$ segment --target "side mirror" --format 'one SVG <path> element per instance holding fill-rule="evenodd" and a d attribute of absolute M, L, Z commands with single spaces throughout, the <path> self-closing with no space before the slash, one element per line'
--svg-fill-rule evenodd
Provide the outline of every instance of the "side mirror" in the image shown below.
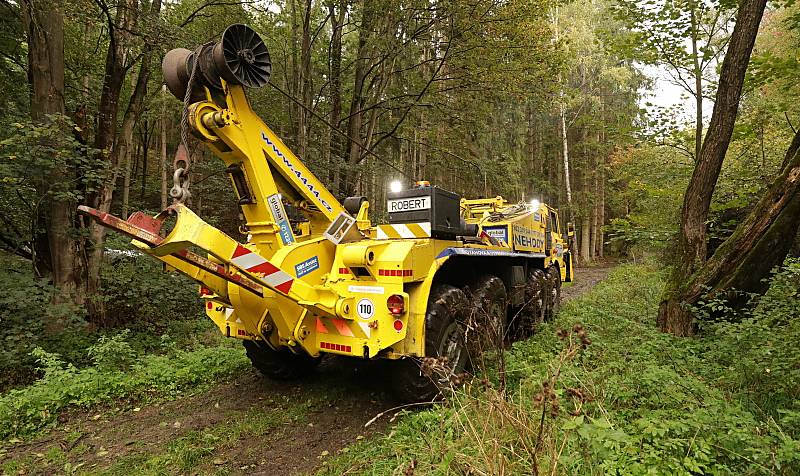
<path fill-rule="evenodd" d="M 573 236 L 574 238 L 575 234 L 574 224 L 570 222 L 568 222 L 567 225 L 567 231 L 568 237 L 572 238 Z"/>

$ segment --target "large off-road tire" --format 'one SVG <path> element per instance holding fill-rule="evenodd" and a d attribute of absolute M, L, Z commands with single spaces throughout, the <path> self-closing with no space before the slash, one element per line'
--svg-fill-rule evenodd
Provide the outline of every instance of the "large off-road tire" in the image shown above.
<path fill-rule="evenodd" d="M 541 269 L 530 267 L 528 273 L 524 295 L 525 303 L 515 329 L 516 340 L 524 339 L 533 335 L 540 324 L 544 322 L 546 301 L 545 290 L 547 276 Z"/>
<path fill-rule="evenodd" d="M 506 289 L 502 280 L 496 276 L 487 274 L 479 278 L 466 288 L 466 294 L 471 300 L 466 338 L 472 364 L 476 364 L 474 360 L 484 351 L 502 348 L 507 336 L 507 325 L 506 320 L 508 308 L 508 302 Z"/>
<path fill-rule="evenodd" d="M 302 377 L 312 373 L 321 360 L 307 355 L 295 354 L 287 349 L 274 350 L 270 348 L 265 344 L 257 341 L 245 340 L 243 342 L 247 355 L 253 366 L 265 376 L 273 380 L 283 381 L 290 380 Z"/>
<path fill-rule="evenodd" d="M 547 304 L 545 310 L 545 320 L 549 321 L 553 319 L 556 313 L 560 310 L 561 304 L 561 284 L 562 286 L 560 272 L 557 266 L 551 266 L 546 273 L 546 282 Z"/>
<path fill-rule="evenodd" d="M 432 400 L 439 392 L 441 387 L 446 387 L 459 380 L 459 376 L 468 370 L 469 362 L 465 339 L 467 298 L 461 289 L 445 284 L 436 284 L 432 289 L 428 301 L 425 322 L 425 357 L 421 359 L 406 358 L 395 362 L 391 381 L 395 394 L 401 399 L 412 402 Z"/>

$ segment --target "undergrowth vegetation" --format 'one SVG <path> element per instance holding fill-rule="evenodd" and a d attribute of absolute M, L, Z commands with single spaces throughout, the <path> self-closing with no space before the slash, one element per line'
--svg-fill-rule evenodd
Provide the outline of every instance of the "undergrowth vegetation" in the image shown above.
<path fill-rule="evenodd" d="M 11 390 L 0 396 L 0 440 L 27 437 L 55 423 L 60 413 L 66 409 L 84 408 L 121 399 L 132 401 L 146 401 L 153 398 L 165 398 L 179 396 L 186 388 L 199 388 L 231 375 L 249 365 L 244 353 L 230 344 L 187 351 L 171 348 L 161 354 L 141 355 L 133 350 L 123 337 L 118 336 L 108 339 L 102 339 L 88 350 L 96 364 L 80 369 L 62 361 L 58 355 L 36 348 L 33 353 L 44 376 L 28 387 Z M 165 347 L 172 344 L 166 339 Z"/>
<path fill-rule="evenodd" d="M 382 441 L 361 442 L 327 464 L 320 474 L 796 474 L 800 469 L 800 370 L 800 327 L 797 323 L 800 283 L 798 262 L 790 262 L 773 279 L 772 288 L 752 312 L 734 322 L 706 324 L 702 339 L 683 339 L 659 332 L 653 322 L 663 284 L 663 272 L 651 265 L 624 265 L 587 295 L 569 302 L 554 322 L 544 326 L 534 338 L 515 344 L 505 357 L 506 388 L 490 378 L 475 379 L 472 384 L 451 394 L 446 402 L 428 410 L 407 415 Z M 495 368 L 484 375 L 498 374 Z"/>
<path fill-rule="evenodd" d="M 83 309 L 59 297 L 57 290 L 44 281 L 35 279 L 30 270 L 30 263 L 15 257 L 0 254 L 0 265 L 6 272 L 0 274 L 0 340 L 0 391 L 13 387 L 28 384 L 43 375 L 37 371 L 37 357 L 31 352 L 37 348 L 58 354 L 63 361 L 78 368 L 93 365 L 93 360 L 88 351 L 99 339 L 112 338 L 123 326 L 129 330 L 124 339 L 135 352 L 142 353 L 163 353 L 162 336 L 173 340 L 176 347 L 187 350 L 210 345 L 218 345 L 222 340 L 215 326 L 202 315 L 202 308 L 196 287 L 186 279 L 173 273 L 163 273 L 157 263 L 143 257 L 130 256 L 118 251 L 116 255 L 112 255 L 104 271 L 104 292 L 100 297 L 108 310 L 109 320 L 104 327 L 88 325 Z M 120 249 L 124 246 L 120 239 Z"/>
<path fill-rule="evenodd" d="M 0 256 L 0 264 L 9 271 L 0 275 L 0 342 L 0 440 L 11 440 L 30 437 L 53 425 L 64 411 L 87 408 L 121 399 L 133 401 L 175 397 L 188 389 L 206 386 L 247 366 L 248 362 L 237 342 L 224 338 L 212 322 L 203 316 L 196 287 L 180 276 L 160 272 L 159 266 L 150 260 L 119 252 L 111 257 L 105 277 L 103 298 L 111 319 L 105 327 L 89 326 L 79 308 L 60 299 L 55 289 L 32 276 L 27 263 L 12 257 Z"/>

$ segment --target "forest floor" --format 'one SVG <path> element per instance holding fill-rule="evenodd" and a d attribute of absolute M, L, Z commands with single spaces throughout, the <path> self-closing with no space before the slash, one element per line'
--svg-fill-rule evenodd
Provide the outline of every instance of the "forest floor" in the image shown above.
<path fill-rule="evenodd" d="M 384 367 L 378 363 L 358 363 L 336 358 L 325 360 L 312 380 L 278 384 L 262 378 L 253 370 L 247 368 L 233 380 L 176 400 L 131 408 L 109 407 L 61 415 L 57 429 L 36 439 L 4 448 L 0 454 L 0 469 L 5 474 L 271 474 L 309 474 L 324 465 L 327 457 L 348 451 L 348 445 L 384 432 L 391 424 L 393 409 L 401 404 L 386 392 Z M 568 300 L 584 294 L 608 275 L 609 267 L 579 268 L 577 283 L 563 287 L 562 300 Z"/>

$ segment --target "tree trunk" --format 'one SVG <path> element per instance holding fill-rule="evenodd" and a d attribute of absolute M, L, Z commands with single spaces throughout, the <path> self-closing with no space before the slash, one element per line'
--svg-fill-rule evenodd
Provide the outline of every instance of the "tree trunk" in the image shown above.
<path fill-rule="evenodd" d="M 565 116 L 565 106 L 562 99 L 559 105 L 559 116 L 561 133 L 562 153 L 566 199 L 570 218 L 572 215 L 572 194 L 570 176 L 570 169 L 569 148 Z"/>
<path fill-rule="evenodd" d="M 288 92 L 292 97 L 297 98 L 298 94 L 299 79 L 298 74 L 300 69 L 299 50 L 299 27 L 297 19 L 297 0 L 289 0 L 289 6 L 291 22 L 289 45 L 290 49 L 291 71 L 292 77 L 287 79 Z M 299 115 L 302 114 L 299 106 L 294 101 L 290 101 L 289 105 L 289 109 L 291 121 L 292 135 L 295 141 L 294 146 L 297 146 L 299 135 L 298 125 L 300 121 Z"/>
<path fill-rule="evenodd" d="M 160 149 L 159 166 L 161 178 L 160 201 L 160 209 L 163 210 L 167 208 L 168 204 L 168 193 L 167 154 L 167 141 L 166 108 L 167 93 L 166 92 L 166 85 L 162 85 L 161 109 L 160 126 Z"/>
<path fill-rule="evenodd" d="M 547 160 L 547 180 L 549 184 L 559 184 L 563 183 L 562 165 L 563 161 L 562 155 L 563 151 L 560 141 L 550 150 L 554 160 Z M 549 204 L 553 204 L 556 208 L 560 208 L 561 200 L 561 196 L 563 193 L 563 187 L 558 186 L 551 187 L 545 200 Z M 553 117 L 551 125 L 555 131 L 560 127 L 560 118 Z"/>
<path fill-rule="evenodd" d="M 534 169 L 540 177 L 544 177 L 546 167 L 544 139 L 544 127 L 542 127 L 544 121 L 541 120 L 541 114 L 537 114 L 536 150 L 535 154 L 536 160 L 536 168 Z"/>
<path fill-rule="evenodd" d="M 696 298 L 687 285 L 696 271 L 702 267 L 706 259 L 706 222 L 712 197 L 734 127 L 745 74 L 767 0 L 744 0 L 740 5 L 736 22 L 720 72 L 719 85 L 711 121 L 696 165 L 684 198 L 677 256 L 677 264 L 668 282 L 660 308 L 657 323 L 663 331 L 681 335 L 692 335 L 694 328 L 690 311 L 682 303 L 694 304 Z"/>
<path fill-rule="evenodd" d="M 143 105 L 150 74 L 150 66 L 152 53 L 148 50 L 143 57 L 133 94 L 131 98 L 123 118 L 122 126 L 118 144 L 114 153 L 118 154 L 125 165 L 125 174 L 122 213 L 123 217 L 127 219 L 130 189 L 131 151 L 131 146 L 133 143 L 133 136 L 134 128 L 143 110 Z"/>
<path fill-rule="evenodd" d="M 580 229 L 581 233 L 580 246 L 580 261 L 582 266 L 589 264 L 591 261 L 590 251 L 591 221 L 588 213 L 582 215 Z"/>
<path fill-rule="evenodd" d="M 605 158 L 603 158 L 600 166 L 597 172 L 599 176 L 598 183 L 598 192 L 596 209 L 597 211 L 597 221 L 595 247 L 596 247 L 596 256 L 601 259 L 604 257 L 604 234 L 603 227 L 605 223 Z"/>
<path fill-rule="evenodd" d="M 599 213 L 598 207 L 599 201 L 599 168 L 597 165 L 597 159 L 596 156 L 592 169 L 592 173 L 593 181 L 592 185 L 594 200 L 591 209 L 591 221 L 590 244 L 590 257 L 593 261 L 597 256 L 597 241 L 598 235 L 597 231 L 598 227 Z"/>
<path fill-rule="evenodd" d="M 123 188 L 121 208 L 121 215 L 123 219 L 127 219 L 128 217 L 131 181 L 132 167 L 131 154 L 126 151 L 124 160 L 123 161 Z"/>
<path fill-rule="evenodd" d="M 590 194 L 590 187 L 591 159 L 588 150 L 588 127 L 582 126 L 580 133 L 580 141 L 575 141 L 581 144 L 583 160 L 581 173 L 576 173 L 575 179 L 581 189 L 581 198 L 580 231 L 581 235 L 580 240 L 580 263 L 587 266 L 591 261 L 591 249 L 592 233 L 590 203 L 592 202 Z"/>
<path fill-rule="evenodd" d="M 30 89 L 30 111 L 33 119 L 40 119 L 49 114 L 64 114 L 64 21 L 59 2 L 48 1 L 34 2 L 23 0 L 21 6 L 25 30 L 28 42 L 28 77 Z"/>
<path fill-rule="evenodd" d="M 347 165 L 341 169 L 340 193 L 343 197 L 353 195 L 355 191 L 355 187 L 357 180 L 356 165 L 360 162 L 363 152 L 358 143 L 352 139 L 360 140 L 363 122 L 363 110 L 365 102 L 365 80 L 369 69 L 370 57 L 368 53 L 369 39 L 369 33 L 372 27 L 372 10 L 369 6 L 371 2 L 365 1 L 362 5 L 362 18 L 359 30 L 359 36 L 354 71 L 352 97 L 350 106 L 347 131 L 349 137 L 347 155 Z"/>
<path fill-rule="evenodd" d="M 690 14 L 690 27 L 693 67 L 695 82 L 695 105 L 696 109 L 695 128 L 695 151 L 694 158 L 697 162 L 701 154 L 702 143 L 703 139 L 703 102 L 702 79 L 702 70 L 700 62 L 700 54 L 698 50 L 698 27 L 696 15 L 696 7 L 692 7 Z"/>
<path fill-rule="evenodd" d="M 148 169 L 149 149 L 152 137 L 152 131 L 150 128 L 150 122 L 145 118 L 144 125 L 144 131 L 142 141 L 143 150 L 142 159 L 141 190 L 140 188 L 140 201 L 143 205 L 145 201 Z"/>
<path fill-rule="evenodd" d="M 601 260 L 604 256 L 604 232 L 603 228 L 606 220 L 605 209 L 606 204 L 605 199 L 606 171 L 606 167 L 609 151 L 607 147 L 605 128 L 600 128 L 600 144 L 603 145 L 600 166 L 598 170 L 600 187 L 598 200 L 599 216 L 599 225 L 597 230 L 598 236 L 596 241 L 597 245 L 597 255 Z M 605 124 L 605 105 L 601 102 L 601 120 Z"/>
<path fill-rule="evenodd" d="M 305 158 L 309 137 L 309 114 L 307 111 L 311 109 L 312 105 L 311 48 L 311 18 L 312 0 L 303 0 L 303 8 L 300 57 L 300 61 L 298 74 L 296 74 L 298 95 L 300 100 L 304 107 L 299 107 L 297 111 L 297 140 L 299 155 L 301 158 Z"/>
<path fill-rule="evenodd" d="M 369 103 L 375 105 L 385 93 L 390 81 L 387 71 L 392 69 L 394 63 L 383 62 L 371 82 L 373 85 L 370 92 L 371 101 Z M 375 136 L 375 132 L 379 116 L 377 108 L 373 108 L 369 113 L 369 119 L 367 122 L 367 127 L 363 143 L 366 149 L 370 149 L 373 145 L 373 140 Z M 361 153 L 356 164 L 360 163 L 366 155 Z"/>
<path fill-rule="evenodd" d="M 150 76 L 153 44 L 146 44 L 142 53 L 141 63 L 132 95 L 129 102 L 123 118 L 122 126 L 117 145 L 111 154 L 116 156 L 111 163 L 124 163 L 125 171 L 122 207 L 122 216 L 127 220 L 130 190 L 131 148 L 133 141 L 134 128 L 144 109 L 144 101 L 147 91 L 147 86 Z M 152 5 L 151 14 L 158 14 L 161 7 L 161 0 L 154 0 Z"/>
<path fill-rule="evenodd" d="M 337 128 L 340 127 L 342 108 L 341 75 L 342 47 L 343 26 L 346 12 L 346 4 L 343 0 L 329 5 L 329 10 L 331 21 L 330 66 L 330 80 L 331 110 L 330 123 Z M 339 134 L 327 129 L 329 143 L 327 149 L 327 158 L 328 176 L 330 183 L 339 178 L 336 172 L 342 161 L 342 139 Z M 338 184 L 334 184 L 334 190 L 338 190 Z"/>
<path fill-rule="evenodd" d="M 530 101 L 525 104 L 526 131 L 525 132 L 525 157 L 524 161 L 527 165 L 528 170 L 533 171 L 535 170 L 535 134 L 536 130 L 535 127 L 533 106 Z"/>
<path fill-rule="evenodd" d="M 90 196 L 89 204 L 105 213 L 110 211 L 115 186 L 120 170 L 119 156 L 114 149 L 115 145 L 119 99 L 126 72 L 125 61 L 130 34 L 133 30 L 138 2 L 134 0 L 124 0 L 118 7 L 114 24 L 109 32 L 111 36 L 106 57 L 104 78 L 97 118 L 97 129 L 95 135 L 94 148 L 107 158 L 107 167 L 106 176 L 97 193 Z M 100 289 L 100 269 L 102 263 L 106 228 L 89 221 L 89 237 L 91 244 L 86 267 L 86 277 L 87 291 L 91 297 L 96 297 Z M 100 324 L 105 320 L 105 310 L 100 299 L 89 299 L 89 315 L 94 322 Z"/>
<path fill-rule="evenodd" d="M 566 109 L 564 93 L 563 79 L 559 73 L 558 80 L 560 85 L 559 98 L 559 125 L 561 136 L 561 156 L 563 163 L 563 179 L 565 195 L 567 202 L 567 213 L 568 221 L 573 222 L 572 199 L 572 195 L 570 175 L 570 165 L 568 137 L 566 123 Z M 560 40 L 559 8 L 556 3 L 553 12 L 554 39 L 557 44 Z"/>
<path fill-rule="evenodd" d="M 60 2 L 22 0 L 20 4 L 23 24 L 27 39 L 28 61 L 28 79 L 30 90 L 30 112 L 33 120 L 40 120 L 49 114 L 65 114 L 64 93 L 64 18 Z M 79 275 L 77 243 L 71 237 L 74 230 L 75 204 L 73 199 L 46 195 L 53 184 L 66 182 L 74 177 L 68 177 L 68 171 L 53 167 L 47 175 L 47 184 L 37 184 L 37 189 L 45 198 L 35 211 L 35 230 L 44 230 L 35 232 L 32 242 L 33 248 L 33 268 L 37 276 L 49 278 L 58 289 L 79 304 L 82 300 L 82 283 Z"/>
<path fill-rule="evenodd" d="M 731 305 L 740 307 L 747 303 L 748 293 L 763 293 L 767 287 L 766 278 L 774 267 L 782 264 L 794 241 L 787 238 L 796 236 L 800 222 L 800 150 L 800 130 L 795 136 L 785 156 L 786 167 L 734 232 L 716 251 L 685 289 L 684 298 L 689 302 L 695 302 L 705 294 L 712 296 L 726 295 Z"/>

